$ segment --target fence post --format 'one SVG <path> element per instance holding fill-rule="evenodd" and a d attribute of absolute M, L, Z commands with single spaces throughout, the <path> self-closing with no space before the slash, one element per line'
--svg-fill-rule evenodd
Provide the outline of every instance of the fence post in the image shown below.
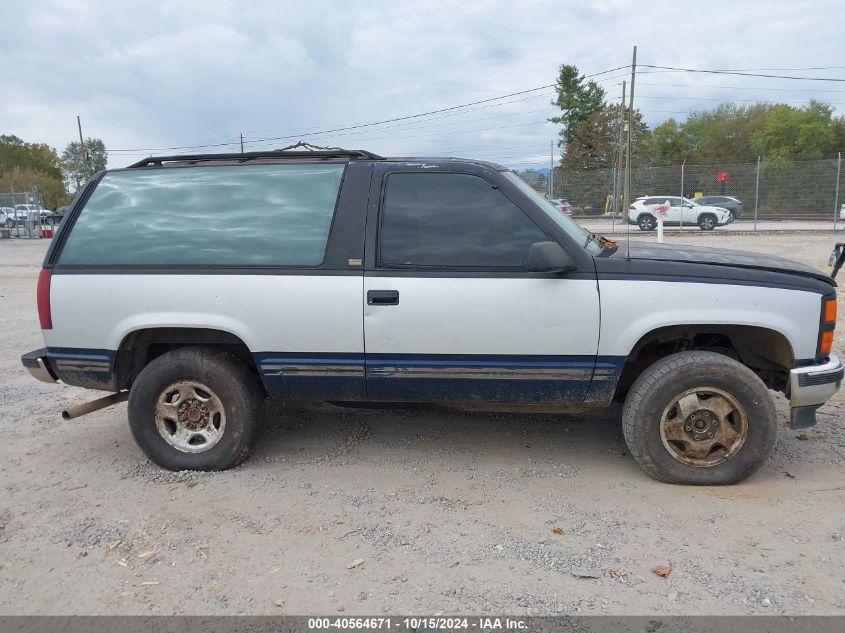
<path fill-rule="evenodd" d="M 841 170 L 841 152 L 838 152 L 837 165 L 837 171 L 835 191 L 834 213 L 833 220 L 833 229 L 836 230 L 836 225 L 839 212 L 839 186 Z"/>
<path fill-rule="evenodd" d="M 753 230 L 756 231 L 757 229 L 757 216 L 758 212 L 759 190 L 760 168 L 760 157 L 759 155 L 757 160 L 756 175 L 755 195 L 754 214 L 754 223 Z"/>

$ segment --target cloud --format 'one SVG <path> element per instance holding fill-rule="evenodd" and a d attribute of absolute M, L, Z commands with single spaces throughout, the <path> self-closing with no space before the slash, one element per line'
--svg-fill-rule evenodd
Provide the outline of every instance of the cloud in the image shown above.
<path fill-rule="evenodd" d="M 556 137 L 556 126 L 549 124 L 551 89 L 516 97 L 504 105 L 490 105 L 392 124 L 320 135 L 307 133 L 409 115 L 553 83 L 560 63 L 574 63 L 586 74 L 630 63 L 631 45 L 638 44 L 640 63 L 707 68 L 824 66 L 843 45 L 834 19 L 839 3 L 819 0 L 780 5 L 765 1 L 696 3 L 622 0 L 595 2 L 382 2 L 378 1 L 222 2 L 187 0 L 154 3 L 95 0 L 0 0 L 4 23 L 18 25 L 16 37 L 0 40 L 0 63 L 5 75 L 4 99 L 0 100 L 1 131 L 62 148 L 76 136 L 75 115 L 81 115 L 86 135 L 102 137 L 109 149 L 139 149 L 110 154 L 110 166 L 120 166 L 166 147 L 230 142 L 213 150 L 235 150 L 242 131 L 250 149 L 276 147 L 304 138 L 320 144 L 360 147 L 391 155 L 460 155 L 489 159 L 520 167 L 547 161 L 549 142 Z M 643 73 L 637 80 L 637 102 L 650 125 L 731 99 L 805 101 L 812 96 L 830 102 L 843 101 L 840 85 L 669 73 Z M 623 72 L 601 76 L 610 98 L 618 98 Z"/>

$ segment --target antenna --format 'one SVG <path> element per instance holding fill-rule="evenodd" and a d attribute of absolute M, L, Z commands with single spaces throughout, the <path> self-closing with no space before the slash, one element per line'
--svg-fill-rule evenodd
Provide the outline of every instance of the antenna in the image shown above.
<path fill-rule="evenodd" d="M 627 141 L 623 205 L 628 212 L 626 203 L 629 199 L 630 195 L 630 169 L 632 149 L 634 88 L 636 69 L 636 61 L 637 47 L 634 45 L 631 72 L 631 81 L 628 114 Z M 630 222 L 627 223 L 626 249 L 627 251 L 626 258 L 630 261 Z"/>

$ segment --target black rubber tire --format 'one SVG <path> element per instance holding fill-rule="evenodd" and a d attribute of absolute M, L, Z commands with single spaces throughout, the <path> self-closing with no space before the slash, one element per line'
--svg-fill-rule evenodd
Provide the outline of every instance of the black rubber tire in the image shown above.
<path fill-rule="evenodd" d="M 713 215 L 709 213 L 704 214 L 700 215 L 697 222 L 701 230 L 712 230 L 716 227 L 718 223 L 718 219 Z"/>
<path fill-rule="evenodd" d="M 244 461 L 253 449 L 263 430 L 265 397 L 257 377 L 234 355 L 197 348 L 185 347 L 163 354 L 144 367 L 132 385 L 128 402 L 128 415 L 130 428 L 135 441 L 148 458 L 160 466 L 170 470 L 194 470 L 207 471 L 228 469 Z M 170 446 L 157 431 L 154 421 L 154 408 L 161 391 L 173 382 L 186 379 L 195 379 L 213 390 L 220 399 L 226 414 L 226 424 L 223 436 L 213 448 L 201 453 L 187 453 Z"/>
<path fill-rule="evenodd" d="M 652 216 L 648 214 L 643 214 L 638 217 L 637 223 L 641 231 L 651 231 L 655 230 L 657 224 L 656 219 Z"/>
<path fill-rule="evenodd" d="M 705 351 L 691 351 L 677 353 L 664 358 L 650 366 L 637 377 L 628 393 L 623 407 L 622 418 L 624 437 L 631 454 L 644 471 L 654 478 L 667 483 L 701 485 L 723 485 L 739 482 L 758 470 L 772 454 L 778 430 L 777 416 L 773 398 L 761 379 L 744 365 L 722 354 Z M 711 387 L 720 389 L 734 397 L 745 410 L 748 423 L 748 433 L 744 443 L 737 453 L 726 462 L 712 467 L 697 467 L 678 462 L 664 446 L 660 436 L 660 421 L 664 410 L 674 398 L 685 391 L 698 387 Z"/>

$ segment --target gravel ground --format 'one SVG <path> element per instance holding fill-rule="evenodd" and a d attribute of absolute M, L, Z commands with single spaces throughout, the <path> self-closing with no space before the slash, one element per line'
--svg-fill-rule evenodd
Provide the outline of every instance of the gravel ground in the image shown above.
<path fill-rule="evenodd" d="M 20 353 L 42 346 L 34 304 L 35 280 L 48 241 L 1 240 L 0 249 L 0 432 L 0 614 L 430 614 L 434 613 L 595 614 L 845 614 L 845 398 L 839 395 L 818 412 L 819 426 L 804 432 L 782 430 L 772 459 L 760 472 L 739 486 L 691 488 L 661 484 L 645 477 L 628 454 L 622 438 L 619 409 L 582 416 L 554 415 L 435 414 L 401 410 L 293 409 L 273 404 L 260 450 L 240 468 L 223 473 L 166 473 L 148 462 L 131 441 L 124 403 L 72 421 L 61 420 L 60 409 L 98 396 L 78 388 L 34 382 L 19 365 Z M 706 244 L 784 254 L 822 268 L 835 240 L 830 236 L 707 237 Z M 787 402 L 778 395 L 779 415 L 787 423 Z M 672 567 L 666 579 L 651 572 L 658 565 Z"/>

